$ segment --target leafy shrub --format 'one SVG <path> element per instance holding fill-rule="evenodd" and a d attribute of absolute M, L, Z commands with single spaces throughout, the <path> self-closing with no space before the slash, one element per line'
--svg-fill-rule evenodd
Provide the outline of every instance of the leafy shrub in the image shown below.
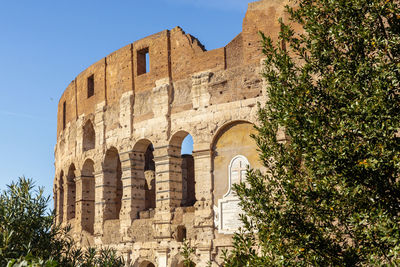
<path fill-rule="evenodd" d="M 21 266 L 44 266 L 48 267 L 59 266 L 71 267 L 76 266 L 86 267 L 93 266 L 124 266 L 124 261 L 113 249 L 103 248 L 97 251 L 96 249 L 91 247 L 84 249 L 75 246 L 75 244 L 69 233 L 71 229 L 69 226 L 63 228 L 58 225 L 53 225 L 54 213 L 49 213 L 48 210 L 49 197 L 43 196 L 43 187 L 36 187 L 32 179 L 27 179 L 23 177 L 12 183 L 0 195 L 0 266 L 16 267 Z"/>

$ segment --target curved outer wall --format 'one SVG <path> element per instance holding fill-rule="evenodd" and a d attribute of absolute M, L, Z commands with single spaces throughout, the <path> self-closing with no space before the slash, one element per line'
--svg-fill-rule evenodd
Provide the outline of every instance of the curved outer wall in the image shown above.
<path fill-rule="evenodd" d="M 59 101 L 58 112 L 57 144 L 55 151 L 56 176 L 54 183 L 55 206 L 57 213 L 56 222 L 72 224 L 74 237 L 80 245 L 110 246 L 116 248 L 133 266 L 146 266 L 152 262 L 156 266 L 180 266 L 182 259 L 179 252 L 185 237 L 196 250 L 194 257 L 197 266 L 204 266 L 211 260 L 216 267 L 220 263 L 221 250 L 231 246 L 231 235 L 219 232 L 215 212 L 218 202 L 229 188 L 228 167 L 230 160 L 237 155 L 245 156 L 252 167 L 261 168 L 254 143 L 248 135 L 253 131 L 252 124 L 256 123 L 257 102 L 265 102 L 266 98 L 263 81 L 260 74 L 262 59 L 258 31 L 262 31 L 276 40 L 279 29 L 277 18 L 284 17 L 284 1 L 274 0 L 263 0 L 250 4 L 243 23 L 243 31 L 224 47 L 206 52 L 199 41 L 178 27 L 155 34 L 125 46 L 97 62 L 78 75 L 68 86 Z M 180 151 L 182 140 L 188 133 L 193 137 L 194 145 L 192 156 L 181 156 Z M 145 55 L 148 51 L 151 69 L 146 73 Z"/>

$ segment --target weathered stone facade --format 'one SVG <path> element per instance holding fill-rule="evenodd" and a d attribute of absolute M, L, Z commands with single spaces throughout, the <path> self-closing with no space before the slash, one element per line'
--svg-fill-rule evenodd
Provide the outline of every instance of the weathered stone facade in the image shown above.
<path fill-rule="evenodd" d="M 59 101 L 54 190 L 57 223 L 72 224 L 74 238 L 82 245 L 108 246 L 116 249 L 134 266 L 182 266 L 182 257 L 179 253 L 183 240 L 187 239 L 196 250 L 194 257 L 197 266 L 205 266 L 210 260 L 215 267 L 221 264 L 221 251 L 231 245 L 231 232 L 234 222 L 231 207 L 235 207 L 234 196 L 230 193 L 231 184 L 240 180 L 247 166 L 261 168 L 254 141 L 248 135 L 254 131 L 252 125 L 256 122 L 257 102 L 264 102 L 266 98 L 261 72 L 262 56 L 258 31 L 262 31 L 276 39 L 279 30 L 278 17 L 284 17 L 284 0 L 262 0 L 250 4 L 243 23 L 243 31 L 224 47 L 206 52 L 199 41 L 178 27 L 158 33 L 127 45 L 94 64 L 77 76 L 69 85 Z M 189 133 L 194 141 L 193 155 L 181 155 L 181 143 Z"/>

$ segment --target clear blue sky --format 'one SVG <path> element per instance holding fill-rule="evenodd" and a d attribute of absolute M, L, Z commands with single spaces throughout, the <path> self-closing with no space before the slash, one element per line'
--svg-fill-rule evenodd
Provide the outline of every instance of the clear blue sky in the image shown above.
<path fill-rule="evenodd" d="M 107 1 L 103 0 L 40 0 L 34 1 L 28 0 L 10 1 L 1 1 L 0 13 L 0 190 L 5 189 L 5 185 L 23 175 L 34 179 L 38 185 L 44 186 L 46 195 L 52 194 L 52 184 L 54 176 L 54 147 L 56 143 L 56 123 L 57 103 L 67 85 L 83 70 L 106 55 L 134 41 L 163 30 L 181 26 L 186 32 L 195 36 L 210 50 L 224 46 L 240 32 L 247 5 L 251 0 L 150 0 L 146 1 L 124 0 Z"/>

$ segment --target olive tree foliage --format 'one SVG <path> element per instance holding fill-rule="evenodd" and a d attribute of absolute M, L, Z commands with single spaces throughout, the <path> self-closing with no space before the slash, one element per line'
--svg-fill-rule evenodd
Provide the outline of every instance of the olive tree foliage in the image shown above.
<path fill-rule="evenodd" d="M 124 266 L 123 259 L 116 255 L 116 251 L 106 248 L 98 250 L 90 248 L 83 249 L 75 246 L 74 242 L 69 234 L 70 230 L 69 226 L 63 228 L 58 225 L 53 225 L 53 220 L 54 216 L 48 212 L 49 197 L 43 196 L 43 188 L 35 186 L 34 182 L 30 179 L 22 177 L 8 185 L 6 190 L 0 193 L 0 266 L 18 267 L 19 266 L 80 266 L 84 267 L 95 266 Z"/>
<path fill-rule="evenodd" d="M 5 266 L 8 259 L 15 258 L 28 253 L 46 258 L 51 256 L 52 245 L 56 247 L 60 245 L 56 242 L 50 242 L 54 239 L 56 232 L 52 230 L 52 216 L 48 214 L 47 207 L 49 201 L 49 197 L 43 197 L 43 188 L 36 189 L 32 181 L 21 177 L 18 181 L 10 184 L 5 191 L 0 194 L 0 266 Z"/>
<path fill-rule="evenodd" d="M 268 101 L 259 109 L 258 134 L 254 137 L 258 146 L 261 160 L 267 171 L 249 170 L 246 184 L 235 186 L 244 212 L 242 230 L 233 237 L 234 249 L 225 255 L 225 266 L 400 266 L 400 141 L 399 137 L 400 121 L 400 5 L 398 0 L 299 0 L 286 7 L 292 21 L 282 22 L 278 43 L 263 35 L 263 51 L 266 57 L 263 75 L 267 82 Z M 286 135 L 285 141 L 278 140 L 277 135 L 282 130 Z M 295 32 L 291 25 L 299 25 L 304 30 Z"/>
<path fill-rule="evenodd" d="M 185 240 L 184 240 L 183 244 L 180 250 L 180 255 L 184 258 L 183 263 L 184 267 L 195 267 L 195 263 L 193 262 L 191 258 L 194 253 L 195 253 L 195 249 L 192 247 L 190 245 L 189 241 Z"/>

